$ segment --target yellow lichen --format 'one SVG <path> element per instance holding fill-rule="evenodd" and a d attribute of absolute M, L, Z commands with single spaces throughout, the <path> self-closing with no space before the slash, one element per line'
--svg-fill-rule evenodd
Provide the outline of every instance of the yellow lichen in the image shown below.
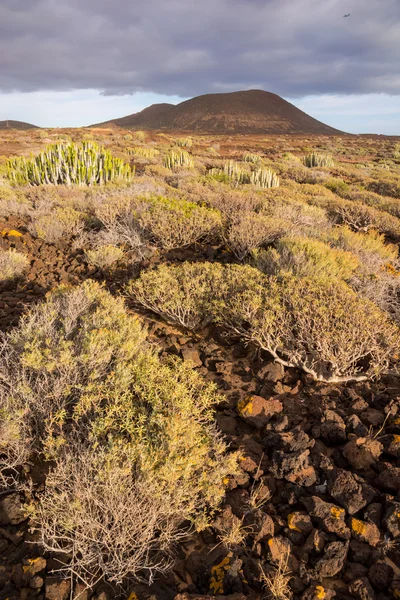
<path fill-rule="evenodd" d="M 400 444 L 400 435 L 394 435 L 393 438 L 392 443 L 398 445 L 396 444 Z"/>
<path fill-rule="evenodd" d="M 215 594 L 224 594 L 223 584 L 225 572 L 229 570 L 230 566 L 231 559 L 233 555 L 230 551 L 225 558 L 219 563 L 211 568 L 211 573 L 210 582 L 209 586 L 211 591 Z"/>
<path fill-rule="evenodd" d="M 252 414 L 253 408 L 253 400 L 252 396 L 247 396 L 247 397 L 243 399 L 238 402 L 237 406 L 239 413 L 243 415 L 247 415 Z"/>
<path fill-rule="evenodd" d="M 300 529 L 294 524 L 294 521 L 296 517 L 296 514 L 294 513 L 290 513 L 287 518 L 288 522 L 288 525 L 289 529 L 302 533 Z"/>
<path fill-rule="evenodd" d="M 366 525 L 363 521 L 356 519 L 352 518 L 351 525 L 352 530 L 357 534 L 360 535 L 364 535 L 367 529 Z"/>
<path fill-rule="evenodd" d="M 18 237 L 22 237 L 23 234 L 17 230 L 13 229 L 3 229 L 1 233 L 2 237 L 9 236 Z"/>
<path fill-rule="evenodd" d="M 129 596 L 128 600 L 138 600 L 138 598 L 135 592 L 131 592 L 130 596 Z"/>
<path fill-rule="evenodd" d="M 343 515 L 345 511 L 344 510 L 344 509 L 334 506 L 331 509 L 331 516 L 336 519 L 340 519 Z"/>
<path fill-rule="evenodd" d="M 326 594 L 324 589 L 322 586 L 318 585 L 315 589 L 315 597 L 319 599 L 319 600 L 323 600 L 325 598 Z"/>

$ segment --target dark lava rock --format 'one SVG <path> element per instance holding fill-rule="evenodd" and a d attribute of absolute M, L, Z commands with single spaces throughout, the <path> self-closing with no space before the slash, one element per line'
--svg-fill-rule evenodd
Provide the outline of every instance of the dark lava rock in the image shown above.
<path fill-rule="evenodd" d="M 290 482 L 294 483 L 298 485 L 308 487 L 314 484 L 318 478 L 314 467 L 311 465 L 309 456 L 311 451 L 307 450 L 290 453 L 286 453 L 279 450 L 273 452 L 272 459 L 272 463 L 270 467 L 271 472 L 279 479 L 283 478 Z"/>
<path fill-rule="evenodd" d="M 336 469 L 328 476 L 328 490 L 331 496 L 352 515 L 356 513 L 372 501 L 375 495 L 375 491 L 368 485 L 359 483 L 351 472 L 341 469 Z"/>
<path fill-rule="evenodd" d="M 346 539 L 350 539 L 350 531 L 346 524 L 345 519 L 346 514 L 344 509 L 333 504 L 324 501 L 320 498 L 316 496 L 302 498 L 301 501 L 308 511 L 311 517 L 315 519 L 320 526 L 327 532 L 335 533 L 339 537 Z"/>
<path fill-rule="evenodd" d="M 387 505 L 387 509 L 384 518 L 384 524 L 386 528 L 391 534 L 394 538 L 400 536 L 400 502 L 389 502 Z"/>
<path fill-rule="evenodd" d="M 332 542 L 327 545 L 323 557 L 315 564 L 315 571 L 319 577 L 326 577 L 328 578 L 333 577 L 339 573 L 345 564 L 349 546 L 349 542 L 338 542 Z"/>
<path fill-rule="evenodd" d="M 260 396 L 254 395 L 246 397 L 238 403 L 238 414 L 248 423 L 259 429 L 263 428 L 273 416 L 282 412 L 283 406 L 279 400 L 274 398 L 266 399 Z"/>
<path fill-rule="evenodd" d="M 393 579 L 394 573 L 392 567 L 383 561 L 376 561 L 370 568 L 368 572 L 368 578 L 374 588 L 378 591 L 384 590 L 389 587 Z"/>
<path fill-rule="evenodd" d="M 21 499 L 19 495 L 14 493 L 6 496 L 0 501 L 0 525 L 16 525 L 26 520 L 27 516 L 24 511 L 22 506 Z"/>
<path fill-rule="evenodd" d="M 366 577 L 362 577 L 355 580 L 349 585 L 349 590 L 352 595 L 356 598 L 363 600 L 375 600 L 375 593 L 371 585 Z"/>

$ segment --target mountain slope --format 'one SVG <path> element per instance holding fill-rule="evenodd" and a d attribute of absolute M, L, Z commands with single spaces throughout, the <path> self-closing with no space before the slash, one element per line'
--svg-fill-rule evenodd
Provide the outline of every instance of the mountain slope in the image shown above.
<path fill-rule="evenodd" d="M 175 106 L 170 104 L 155 104 L 138 113 L 110 121 L 116 125 L 126 128 L 133 129 L 184 131 L 196 133 L 237 134 L 280 134 L 284 133 L 319 134 L 333 135 L 343 133 L 326 125 L 308 115 L 276 94 L 260 90 L 250 90 L 230 93 L 202 95 L 183 102 Z"/>
<path fill-rule="evenodd" d="M 19 121 L 11 120 L 3 120 L 5 121 L 0 121 L 0 130 L 7 129 L 11 129 L 26 130 L 30 129 L 39 128 L 38 127 L 32 124 L 27 123 Z"/>

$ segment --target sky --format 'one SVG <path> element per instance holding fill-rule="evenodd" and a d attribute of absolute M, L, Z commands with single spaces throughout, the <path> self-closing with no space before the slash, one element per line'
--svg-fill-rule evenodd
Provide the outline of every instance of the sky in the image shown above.
<path fill-rule="evenodd" d="M 314 117 L 334 127 L 353 133 L 378 133 L 400 135 L 400 0 L 240 0 L 49 0 L 0 0 L 0 120 L 13 119 L 30 122 L 43 127 L 83 126 L 134 113 L 156 102 L 176 103 L 199 94 L 262 88 L 280 95 Z"/>

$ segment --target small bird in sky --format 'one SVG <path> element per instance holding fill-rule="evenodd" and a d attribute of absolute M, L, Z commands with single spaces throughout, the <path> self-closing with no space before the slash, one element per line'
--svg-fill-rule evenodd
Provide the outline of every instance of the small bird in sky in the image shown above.
<path fill-rule="evenodd" d="M 347 13 L 349 14 L 346 14 L 342 17 L 345 18 L 349 17 L 351 13 Z"/>

